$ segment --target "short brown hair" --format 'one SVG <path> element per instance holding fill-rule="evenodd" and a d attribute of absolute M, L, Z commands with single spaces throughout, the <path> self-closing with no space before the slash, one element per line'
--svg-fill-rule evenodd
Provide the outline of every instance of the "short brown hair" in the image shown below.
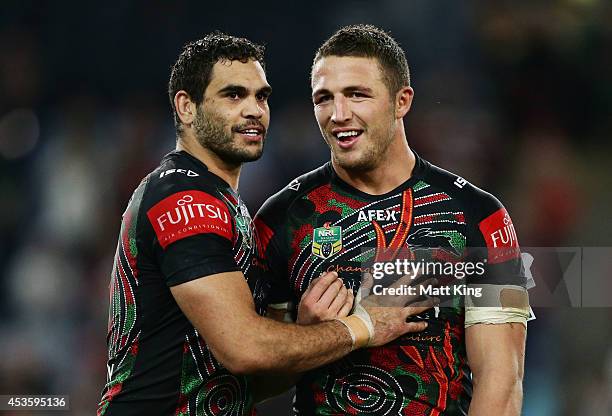
<path fill-rule="evenodd" d="M 372 25 L 358 24 L 343 27 L 334 33 L 330 38 L 325 41 L 317 51 L 313 63 L 313 67 L 321 58 L 329 56 L 347 56 L 373 58 L 377 59 L 384 77 L 384 81 L 392 95 L 405 86 L 410 86 L 410 75 L 408 63 L 404 52 L 397 42 L 385 31 Z"/>

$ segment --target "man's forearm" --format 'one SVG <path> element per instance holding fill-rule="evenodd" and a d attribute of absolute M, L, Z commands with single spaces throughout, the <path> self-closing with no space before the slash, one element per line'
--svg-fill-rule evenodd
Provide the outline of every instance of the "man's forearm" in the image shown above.
<path fill-rule="evenodd" d="M 279 372 L 295 373 L 305 371 L 335 361 L 349 353 L 352 348 L 352 339 L 349 332 L 343 324 L 337 321 L 330 321 L 314 325 L 307 326 L 294 324 L 280 323 L 270 319 L 260 318 L 253 320 L 251 328 L 235 341 L 241 345 L 233 346 L 243 350 L 233 361 L 231 370 L 236 373 Z"/>
<path fill-rule="evenodd" d="M 521 413 L 522 399 L 523 394 L 522 387 L 522 379 L 514 377 L 505 377 L 502 375 L 492 373 L 474 380 L 474 386 L 473 395 L 469 410 L 469 416 L 485 416 L 493 414 L 497 416 L 519 416 Z"/>

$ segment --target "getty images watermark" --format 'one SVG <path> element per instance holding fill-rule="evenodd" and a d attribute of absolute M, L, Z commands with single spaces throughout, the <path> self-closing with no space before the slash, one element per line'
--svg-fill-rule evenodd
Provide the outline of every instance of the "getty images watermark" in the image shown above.
<path fill-rule="evenodd" d="M 351 268 L 360 270 L 360 284 L 365 295 L 390 297 L 394 296 L 425 297 L 440 297 L 442 307 L 445 299 L 469 296 L 479 298 L 485 285 L 510 285 L 521 286 L 528 290 L 531 306 L 543 308 L 612 307 L 612 247 L 521 247 L 520 252 L 502 251 L 493 251 L 489 248 L 467 248 L 460 254 L 444 249 L 415 249 L 403 248 L 398 250 L 363 248 L 360 262 L 358 267 L 351 263 Z M 339 264 L 335 268 L 342 269 L 343 265 Z"/>
<path fill-rule="evenodd" d="M 455 284 L 437 285 L 441 279 L 448 280 L 462 280 L 469 276 L 478 277 L 484 276 L 486 271 L 486 261 L 473 262 L 469 261 L 464 262 L 460 261 L 450 262 L 435 260 L 411 260 L 404 258 L 395 258 L 394 260 L 384 261 L 373 261 L 371 272 L 373 283 L 369 291 L 371 295 L 394 296 L 424 296 L 428 297 L 439 296 L 471 296 L 478 297 L 482 296 L 482 287 L 469 286 L 465 283 Z M 422 276 L 435 277 L 435 283 L 420 279 Z"/>

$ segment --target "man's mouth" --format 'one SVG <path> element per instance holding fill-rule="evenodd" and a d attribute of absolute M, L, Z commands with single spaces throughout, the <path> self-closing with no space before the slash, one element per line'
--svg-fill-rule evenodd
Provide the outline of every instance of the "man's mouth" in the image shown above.
<path fill-rule="evenodd" d="M 336 139 L 339 147 L 343 149 L 348 149 L 352 147 L 362 136 L 363 130 L 359 129 L 335 129 L 331 132 Z"/>
<path fill-rule="evenodd" d="M 247 141 L 254 142 L 262 141 L 264 137 L 265 133 L 265 128 L 262 126 L 250 126 L 246 127 L 240 127 L 233 130 L 242 135 Z"/>

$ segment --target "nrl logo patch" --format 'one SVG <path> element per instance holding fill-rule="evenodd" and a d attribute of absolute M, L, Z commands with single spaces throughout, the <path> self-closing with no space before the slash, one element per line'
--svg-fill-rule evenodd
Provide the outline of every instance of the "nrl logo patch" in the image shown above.
<path fill-rule="evenodd" d="M 331 226 L 329 222 L 326 222 L 323 227 L 320 227 L 313 230 L 312 254 L 323 259 L 326 259 L 341 251 L 342 247 L 342 228 L 339 226 Z"/>

